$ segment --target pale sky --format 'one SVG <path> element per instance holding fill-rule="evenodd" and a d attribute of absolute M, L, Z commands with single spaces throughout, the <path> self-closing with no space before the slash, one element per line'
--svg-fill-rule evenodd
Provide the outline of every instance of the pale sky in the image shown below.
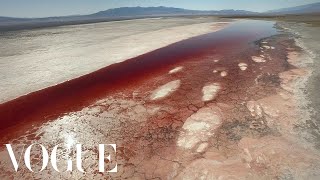
<path fill-rule="evenodd" d="M 0 0 L 0 16 L 21 17 L 42 17 L 87 14 L 118 7 L 122 7 L 141 6 L 145 7 L 152 6 L 161 6 L 174 7 L 197 10 L 211 10 L 234 9 L 261 12 L 269 10 L 295 6 L 319 2 L 320 0 Z"/>

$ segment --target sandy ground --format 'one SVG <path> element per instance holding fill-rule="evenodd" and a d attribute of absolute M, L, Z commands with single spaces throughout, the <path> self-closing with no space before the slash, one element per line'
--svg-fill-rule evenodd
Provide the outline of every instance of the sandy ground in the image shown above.
<path fill-rule="evenodd" d="M 295 38 L 298 45 L 304 49 L 303 61 L 293 62 L 298 66 L 303 68 L 307 70 L 308 74 L 302 78 L 299 79 L 296 85 L 297 89 L 300 89 L 300 95 L 298 100 L 300 109 L 305 113 L 303 119 L 305 123 L 299 125 L 298 128 L 300 131 L 300 136 L 304 138 L 305 140 L 314 144 L 319 150 L 320 144 L 320 133 L 319 129 L 320 121 L 320 100 L 319 93 L 320 81 L 319 83 L 320 74 L 318 70 L 320 67 L 319 43 L 320 39 L 318 33 L 320 29 L 319 23 L 319 16 L 313 18 L 318 18 L 316 21 L 309 21 L 309 18 L 303 17 L 300 18 L 300 23 L 296 23 L 284 21 L 278 24 L 286 31 L 292 34 Z"/>
<path fill-rule="evenodd" d="M 31 92 L 61 83 L 74 78 L 94 71 L 106 66 L 123 61 L 179 41 L 195 36 L 218 30 L 224 25 L 222 24 L 214 24 L 220 20 L 213 18 L 159 18 L 155 19 L 144 19 L 81 25 L 68 26 L 35 30 L 4 33 L 0 35 L 0 73 L 0 104 Z"/>
<path fill-rule="evenodd" d="M 24 145 L 36 142 L 51 148 L 56 144 L 71 146 L 77 143 L 82 143 L 89 147 L 95 146 L 100 142 L 116 143 L 118 147 L 116 158 L 119 169 L 118 173 L 105 174 L 97 173 L 95 163 L 96 151 L 90 148 L 86 148 L 84 167 L 89 173 L 57 173 L 50 167 L 39 173 L 31 173 L 23 167 L 15 174 L 9 168 L 11 163 L 4 149 L 0 149 L 0 168 L 2 178 L 48 178 L 52 176 L 63 179 L 84 177 L 94 179 L 220 179 L 320 179 L 320 154 L 313 144 L 303 141 L 296 127 L 305 123 L 308 113 L 300 108 L 304 96 L 299 88 L 303 79 L 310 74 L 310 70 L 299 63 L 306 57 L 294 36 L 286 33 L 254 41 L 248 45 L 241 36 L 236 40 L 227 38 L 223 41 L 217 41 L 217 46 L 209 46 L 214 50 L 199 53 L 194 56 L 182 53 L 172 57 L 183 59 L 175 63 L 155 68 L 142 63 L 153 70 L 144 74 L 137 73 L 144 80 L 126 81 L 115 90 L 80 110 L 62 114 L 59 118 L 44 117 L 41 112 L 34 111 L 35 116 L 27 117 L 26 123 L 14 125 L 11 129 L 2 131 L 0 142 L 15 144 L 15 150 Z M 62 151 L 58 154 L 61 159 L 74 154 Z M 34 164 L 41 164 L 38 154 L 32 157 Z M 107 165 L 114 166 L 116 161 L 112 161 Z M 41 122 L 32 121 L 40 117 Z M 95 89 L 87 92 L 99 91 Z M 156 51 L 157 56 L 162 54 Z M 145 60 L 142 56 L 139 60 Z M 124 67 L 120 65 L 115 68 Z M 84 94 L 90 96 L 89 92 Z"/>

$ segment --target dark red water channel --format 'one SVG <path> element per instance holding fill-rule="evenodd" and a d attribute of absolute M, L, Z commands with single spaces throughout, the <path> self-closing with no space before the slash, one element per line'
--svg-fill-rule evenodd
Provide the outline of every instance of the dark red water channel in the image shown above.
<path fill-rule="evenodd" d="M 120 63 L 114 64 L 78 78 L 65 82 L 61 84 L 31 93 L 0 105 L 0 130 L 3 130 L 18 123 L 22 123 L 28 121 L 41 121 L 56 118 L 67 112 L 79 110 L 117 90 L 138 84 L 145 79 L 158 74 L 174 64 L 196 58 L 200 59 L 209 53 L 223 56 L 225 53 L 231 53 L 235 51 L 241 51 L 241 49 L 247 47 L 252 43 L 257 40 L 276 34 L 276 30 L 273 26 L 273 22 L 247 20 L 233 23 L 220 31 L 203 35 L 179 42 L 125 61 Z"/>

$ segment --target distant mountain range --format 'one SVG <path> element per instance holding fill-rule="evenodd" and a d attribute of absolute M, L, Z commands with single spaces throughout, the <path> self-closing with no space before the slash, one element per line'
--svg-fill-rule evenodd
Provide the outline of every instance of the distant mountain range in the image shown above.
<path fill-rule="evenodd" d="M 159 6 L 160 7 L 124 7 L 106 10 L 107 11 L 101 11 L 97 13 L 91 15 L 89 16 L 106 17 L 122 17 L 143 16 L 155 16 L 164 15 L 236 15 L 251 14 L 255 14 L 255 12 L 246 11 L 242 10 L 232 10 L 234 9 L 229 10 L 211 11 L 189 10 L 180 8 L 176 8 Z"/>
<path fill-rule="evenodd" d="M 33 21 L 37 20 L 38 21 L 51 21 L 74 20 L 88 20 L 92 19 L 111 18 L 125 18 L 153 16 L 163 16 L 186 15 L 241 15 L 256 14 L 256 12 L 252 12 L 243 10 L 235 10 L 231 9 L 229 10 L 211 11 L 189 10 L 180 8 L 166 7 L 160 6 L 158 7 L 125 7 L 110 9 L 92 14 L 87 15 L 65 16 L 58 17 L 36 18 L 22 18 L 4 17 L 0 17 L 0 22 L 12 22 Z"/>
<path fill-rule="evenodd" d="M 287 14 L 305 14 L 320 13 L 320 1 L 319 3 L 315 3 L 306 5 L 298 6 L 289 8 L 285 8 L 274 10 L 268 11 L 265 13 L 274 14 L 282 15 Z"/>
<path fill-rule="evenodd" d="M 217 11 L 213 10 L 209 11 L 193 10 L 189 10 L 180 8 L 166 7 L 161 6 L 157 7 L 124 7 L 112 9 L 107 10 L 88 15 L 63 16 L 59 17 L 35 18 L 20 18 L 4 17 L 0 17 L 0 30 L 13 30 L 52 26 L 73 24 L 90 23 L 108 21 L 128 19 L 143 18 L 148 17 L 171 16 L 194 15 L 206 15 L 229 16 L 237 16 L 260 15 L 274 15 L 295 14 L 316 13 L 320 13 L 320 3 L 315 3 L 306 5 L 269 11 L 262 13 L 260 13 L 242 10 L 221 10 Z"/>
<path fill-rule="evenodd" d="M 178 8 L 166 7 L 161 6 L 159 7 L 124 7 L 106 10 L 107 11 L 102 11 L 92 14 L 86 15 L 64 16 L 58 17 L 36 18 L 20 18 L 4 17 L 0 17 L 0 31 L 15 30 L 35 28 L 42 27 L 48 27 L 62 25 L 82 24 L 89 23 L 101 22 L 119 20 L 131 19 L 151 17 L 170 16 L 195 15 L 244 15 L 257 14 L 253 12 L 241 10 L 234 10 L 208 11 L 190 10 Z"/>

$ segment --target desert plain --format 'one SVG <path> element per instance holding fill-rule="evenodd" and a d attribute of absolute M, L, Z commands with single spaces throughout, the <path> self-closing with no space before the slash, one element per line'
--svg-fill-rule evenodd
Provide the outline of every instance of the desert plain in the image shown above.
<path fill-rule="evenodd" d="M 58 144 L 62 147 L 71 147 L 79 144 L 83 144 L 83 163 L 84 173 L 75 170 L 71 172 L 57 172 L 50 166 L 38 173 L 32 173 L 26 167 L 21 165 L 18 171 L 14 172 L 7 150 L 4 146 L 0 147 L 0 179 L 50 179 L 54 177 L 60 179 L 260 179 L 320 179 L 319 122 L 318 68 L 319 64 L 319 25 L 317 20 L 308 21 L 308 17 L 291 18 L 263 17 L 249 17 L 241 18 L 201 16 L 199 17 L 176 17 L 154 18 L 57 27 L 4 33 L 0 35 L 1 42 L 0 49 L 1 90 L 0 119 L 0 144 L 12 144 L 17 158 L 21 156 L 23 147 L 27 144 L 40 143 L 49 149 Z M 97 152 L 93 147 L 99 144 L 117 144 L 117 153 L 111 156 L 113 160 L 104 162 L 111 170 L 117 163 L 118 173 L 101 173 L 97 171 Z M 31 159 L 34 169 L 39 170 L 42 164 L 41 149 L 33 148 Z M 75 152 L 62 149 L 58 150 L 59 166 L 64 167 L 66 158 L 75 156 Z"/>

